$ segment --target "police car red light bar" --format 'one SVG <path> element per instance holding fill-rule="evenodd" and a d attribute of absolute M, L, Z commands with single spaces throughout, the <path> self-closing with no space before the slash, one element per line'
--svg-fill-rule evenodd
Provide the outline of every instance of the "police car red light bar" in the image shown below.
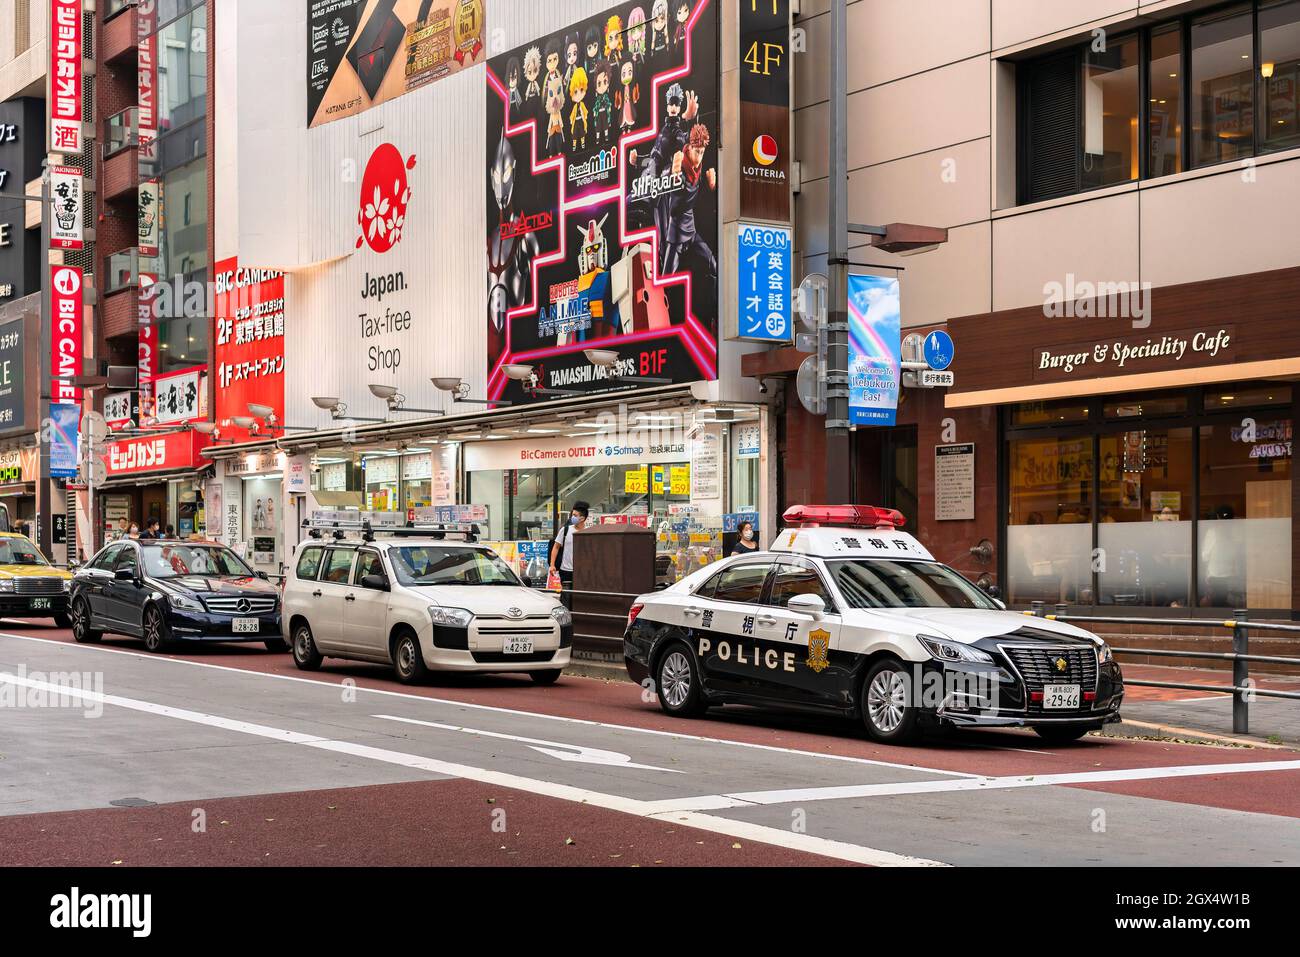
<path fill-rule="evenodd" d="M 782 518 L 787 526 L 814 527 L 824 525 L 846 527 L 888 529 L 903 528 L 906 518 L 897 510 L 877 507 L 856 505 L 818 506 L 794 505 L 785 511 Z"/>

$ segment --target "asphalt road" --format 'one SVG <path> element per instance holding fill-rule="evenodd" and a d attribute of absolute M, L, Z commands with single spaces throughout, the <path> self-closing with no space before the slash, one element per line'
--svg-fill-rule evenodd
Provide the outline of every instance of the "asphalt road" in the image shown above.
<path fill-rule="evenodd" d="M 215 646 L 155 657 L 125 638 L 78 646 L 67 633 L 35 623 L 0 622 L 0 864 L 257 864 L 894 865 L 1300 865 L 1300 753 L 1093 737 L 1072 745 L 1047 745 L 1029 732 L 969 732 L 907 749 L 875 745 L 852 723 L 727 708 L 692 722 L 670 720 L 632 684 L 568 677 L 546 689 L 514 677 L 459 677 L 408 690 L 381 668 L 330 661 L 314 676 L 296 671 L 289 656 L 250 645 Z"/>

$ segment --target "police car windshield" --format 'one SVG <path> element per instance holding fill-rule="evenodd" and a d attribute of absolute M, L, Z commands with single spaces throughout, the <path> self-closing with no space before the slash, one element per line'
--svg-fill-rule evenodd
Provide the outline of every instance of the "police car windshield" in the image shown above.
<path fill-rule="evenodd" d="M 856 608 L 942 608 L 997 609 L 997 605 L 981 591 L 950 568 L 935 562 L 904 562 L 881 559 L 829 561 L 827 565 L 841 592 L 850 606 Z"/>
<path fill-rule="evenodd" d="M 389 556 L 396 576 L 401 584 L 409 586 L 440 585 L 502 585 L 519 586 L 521 582 L 505 562 L 486 550 L 472 548 L 405 546 L 390 549 Z"/>
<path fill-rule="evenodd" d="M 252 577 L 254 573 L 236 554 L 227 548 L 218 546 L 201 546 L 177 543 L 157 546 L 145 546 L 141 548 L 146 575 L 155 578 L 168 578 L 186 575 L 209 576 Z"/>

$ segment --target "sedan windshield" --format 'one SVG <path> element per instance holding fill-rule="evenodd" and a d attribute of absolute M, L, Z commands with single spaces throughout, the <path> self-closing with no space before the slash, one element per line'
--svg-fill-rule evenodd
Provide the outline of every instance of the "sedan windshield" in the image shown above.
<path fill-rule="evenodd" d="M 521 585 L 520 581 L 506 563 L 487 550 L 472 548 L 404 546 L 390 549 L 389 556 L 395 574 L 402 585 Z"/>
<path fill-rule="evenodd" d="M 850 606 L 856 608 L 935 608 L 998 609 L 997 605 L 980 590 L 952 569 L 935 562 L 904 562 L 879 559 L 826 562 L 833 578 Z"/>
<path fill-rule="evenodd" d="M 170 544 L 143 546 L 142 551 L 146 575 L 155 578 L 167 578 L 188 575 L 213 576 L 250 577 L 255 573 L 232 551 L 222 546 L 179 544 Z"/>
<path fill-rule="evenodd" d="M 43 566 L 48 564 L 37 548 L 30 540 L 24 537 L 18 537 L 12 538 L 0 538 L 0 565 L 28 565 Z"/>

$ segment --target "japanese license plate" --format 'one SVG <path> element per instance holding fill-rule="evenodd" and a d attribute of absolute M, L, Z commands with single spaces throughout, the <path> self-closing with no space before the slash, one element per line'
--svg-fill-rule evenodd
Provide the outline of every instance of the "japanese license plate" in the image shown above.
<path fill-rule="evenodd" d="M 534 650 L 532 638 L 524 637 L 506 637 L 503 641 L 503 654 L 531 654 Z"/>
<path fill-rule="evenodd" d="M 34 598 L 30 600 L 30 608 L 33 610 L 49 610 L 52 606 L 52 601 L 48 598 Z"/>
<path fill-rule="evenodd" d="M 1081 685 L 1074 684 L 1072 685 L 1045 685 L 1043 696 L 1043 709 L 1048 710 L 1071 710 L 1080 708 L 1081 698 Z"/>
<path fill-rule="evenodd" d="M 260 626 L 260 621 L 256 618 L 235 618 L 233 621 L 233 633 L 258 633 Z"/>

